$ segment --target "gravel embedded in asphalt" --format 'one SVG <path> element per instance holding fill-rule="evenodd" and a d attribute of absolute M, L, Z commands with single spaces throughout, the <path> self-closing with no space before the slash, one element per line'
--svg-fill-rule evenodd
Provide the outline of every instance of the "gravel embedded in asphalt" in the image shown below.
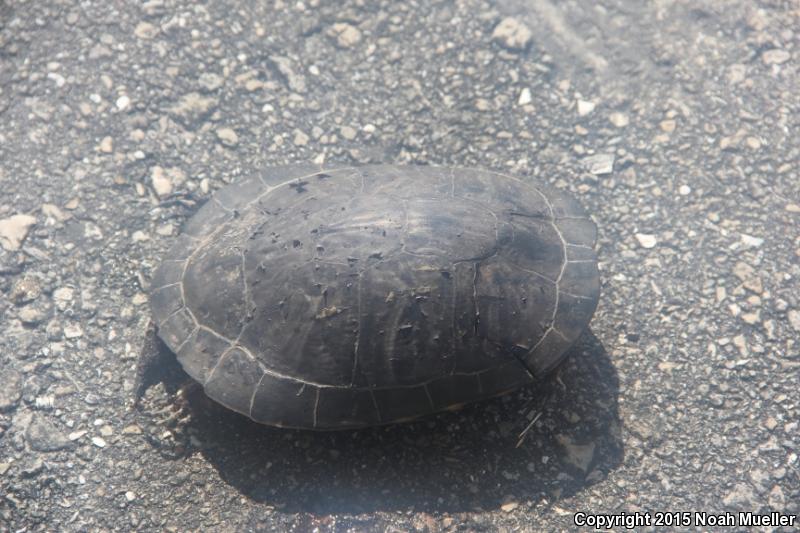
<path fill-rule="evenodd" d="M 739 511 L 800 513 L 800 389 L 800 182 L 798 13 L 786 4 L 738 0 L 643 4 L 632 0 L 400 2 L 253 2 L 197 3 L 178 0 L 119 3 L 82 1 L 0 5 L 0 329 L 0 530 L 112 531 L 263 530 L 451 531 L 558 530 L 571 528 L 575 512 Z M 310 433 L 261 427 L 206 401 L 198 389 L 177 393 L 187 377 L 167 354 L 138 411 L 131 408 L 136 360 L 150 314 L 146 295 L 150 274 L 186 220 L 217 188 L 270 166 L 294 162 L 439 164 L 489 168 L 532 177 L 576 194 L 598 224 L 602 298 L 591 327 L 557 375 L 542 386 L 407 425 L 341 433 Z M 541 412 L 519 448 L 516 436 Z"/>

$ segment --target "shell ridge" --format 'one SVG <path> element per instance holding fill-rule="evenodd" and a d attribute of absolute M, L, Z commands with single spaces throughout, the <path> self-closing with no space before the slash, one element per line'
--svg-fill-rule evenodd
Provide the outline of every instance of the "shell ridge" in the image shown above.
<path fill-rule="evenodd" d="M 357 329 L 354 344 L 352 372 L 351 375 L 351 387 L 355 386 L 359 361 L 359 345 L 362 328 L 362 302 L 361 298 L 362 284 L 363 277 L 361 272 L 358 273 L 357 290 L 357 312 L 358 316 L 357 321 Z"/>
<path fill-rule="evenodd" d="M 267 375 L 267 373 L 263 372 L 261 377 L 257 383 L 251 395 L 250 402 L 249 410 L 247 416 L 252 419 L 255 420 L 253 417 L 253 410 L 256 396 L 258 391 L 262 384 L 264 379 Z"/>

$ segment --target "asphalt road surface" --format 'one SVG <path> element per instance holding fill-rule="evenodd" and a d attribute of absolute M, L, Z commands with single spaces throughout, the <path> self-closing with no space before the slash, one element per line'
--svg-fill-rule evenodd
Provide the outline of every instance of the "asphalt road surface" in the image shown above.
<path fill-rule="evenodd" d="M 0 531 L 532 531 L 572 529 L 575 513 L 700 512 L 800 513 L 800 89 L 800 11 L 794 2 L 739 0 L 730 1 L 538 0 L 219 2 L 152 0 L 141 2 L 0 1 Z M 150 314 L 146 294 L 151 273 L 183 223 L 215 189 L 274 164 L 306 162 L 451 164 L 496 169 L 545 182 L 576 194 L 598 224 L 602 282 L 601 303 L 589 330 L 558 373 L 541 387 L 406 425 L 343 433 L 313 433 L 265 428 L 209 403 L 191 387 L 174 399 L 186 376 L 167 356 L 151 380 L 140 409 L 131 409 L 135 365 Z M 539 418 L 518 448 L 516 435 L 539 413 Z"/>

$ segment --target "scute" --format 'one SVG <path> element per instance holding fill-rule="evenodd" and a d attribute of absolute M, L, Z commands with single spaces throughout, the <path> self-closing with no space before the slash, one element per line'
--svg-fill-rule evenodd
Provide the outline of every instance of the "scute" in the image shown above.
<path fill-rule="evenodd" d="M 250 321 L 244 329 L 240 341 L 258 356 L 265 368 L 279 373 L 330 385 L 345 386 L 352 382 L 354 349 L 358 318 L 357 289 L 352 267 L 345 263 L 309 261 L 293 267 L 284 263 L 266 263 L 265 269 L 266 281 L 260 282 L 257 267 L 249 276 L 254 310 Z"/>
<path fill-rule="evenodd" d="M 354 368 L 355 385 L 363 387 L 379 387 L 408 386 L 424 382 L 432 377 L 445 374 L 451 365 L 453 284 L 451 278 L 442 274 L 448 267 L 435 257 L 423 258 L 405 254 L 399 254 L 366 269 L 360 277 L 359 290 L 360 332 Z"/>
<path fill-rule="evenodd" d="M 162 339 L 172 348 L 177 351 L 178 360 L 189 375 L 201 383 L 205 383 L 216 365 L 225 352 L 231 347 L 230 343 L 205 327 L 198 327 L 193 330 L 188 339 L 178 346 L 172 346 L 170 338 L 162 335 Z"/>
<path fill-rule="evenodd" d="M 225 338 L 235 339 L 242 330 L 248 301 L 246 297 L 243 261 L 241 250 L 229 245 L 227 239 L 219 239 L 209 244 L 199 253 L 189 260 L 183 280 L 184 295 L 187 305 L 199 323 L 207 326 Z"/>
<path fill-rule="evenodd" d="M 556 280 L 561 269 L 564 253 L 564 244 L 554 224 L 546 219 L 512 216 L 510 222 L 513 232 L 513 246 L 505 246 L 502 251 L 502 257 L 507 262 L 534 275 L 538 275 L 548 280 Z"/>
<path fill-rule="evenodd" d="M 328 387 L 320 389 L 319 401 L 317 403 L 317 411 L 315 419 L 315 429 L 333 429 L 353 427 L 362 427 L 380 424 L 381 422 L 373 395 L 369 390 L 350 388 L 342 388 Z"/>
<path fill-rule="evenodd" d="M 456 199 L 436 199 L 421 198 L 406 201 L 406 222 L 404 250 L 417 255 L 440 255 L 450 263 L 485 258 L 494 254 L 498 248 L 496 232 L 497 218 L 490 210 Z"/>
<path fill-rule="evenodd" d="M 527 272 L 506 261 L 501 257 L 495 257 L 480 265 L 476 282 L 476 291 L 480 316 L 478 327 L 479 333 L 485 338 L 512 348 L 517 347 L 532 348 L 551 324 L 555 300 L 555 284 Z"/>
<path fill-rule="evenodd" d="M 594 246 L 597 230 L 578 202 L 563 192 L 518 178 L 474 169 L 376 166 L 331 168 L 310 165 L 272 168 L 222 188 L 189 220 L 163 264 L 154 272 L 151 305 L 161 336 L 190 375 L 205 385 L 206 393 L 224 405 L 266 424 L 309 429 L 340 429 L 403 421 L 513 390 L 555 367 L 589 322 L 599 299 L 599 281 Z"/>
<path fill-rule="evenodd" d="M 317 387 L 281 376 L 265 373 L 258 382 L 249 415 L 254 421 L 276 426 L 315 429 L 315 415 L 319 391 Z"/>
<path fill-rule="evenodd" d="M 490 206 L 498 217 L 504 217 L 515 214 L 530 217 L 551 217 L 552 213 L 547 199 L 536 189 L 516 178 L 509 177 L 499 174 L 473 169 L 454 169 L 454 197 L 467 199 L 483 206 Z"/>
<path fill-rule="evenodd" d="M 242 350 L 238 348 L 232 348 L 223 355 L 208 377 L 204 386 L 206 393 L 227 407 L 238 412 L 249 416 L 251 404 L 257 386 L 263 374 L 257 363 Z"/>

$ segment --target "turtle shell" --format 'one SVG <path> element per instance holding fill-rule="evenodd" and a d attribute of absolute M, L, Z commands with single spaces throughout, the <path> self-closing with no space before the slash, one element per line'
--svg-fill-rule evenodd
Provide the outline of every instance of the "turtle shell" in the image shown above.
<path fill-rule="evenodd" d="M 351 428 L 404 421 L 517 389 L 557 366 L 592 317 L 600 292 L 595 251 L 596 227 L 576 201 L 563 192 L 508 175 L 480 170 L 456 168 L 373 166 L 352 168 L 276 167 L 218 190 L 192 218 L 152 277 L 151 303 L 160 338 L 174 351 L 186 372 L 201 383 L 209 397 L 259 422 L 277 426 L 314 429 Z"/>

